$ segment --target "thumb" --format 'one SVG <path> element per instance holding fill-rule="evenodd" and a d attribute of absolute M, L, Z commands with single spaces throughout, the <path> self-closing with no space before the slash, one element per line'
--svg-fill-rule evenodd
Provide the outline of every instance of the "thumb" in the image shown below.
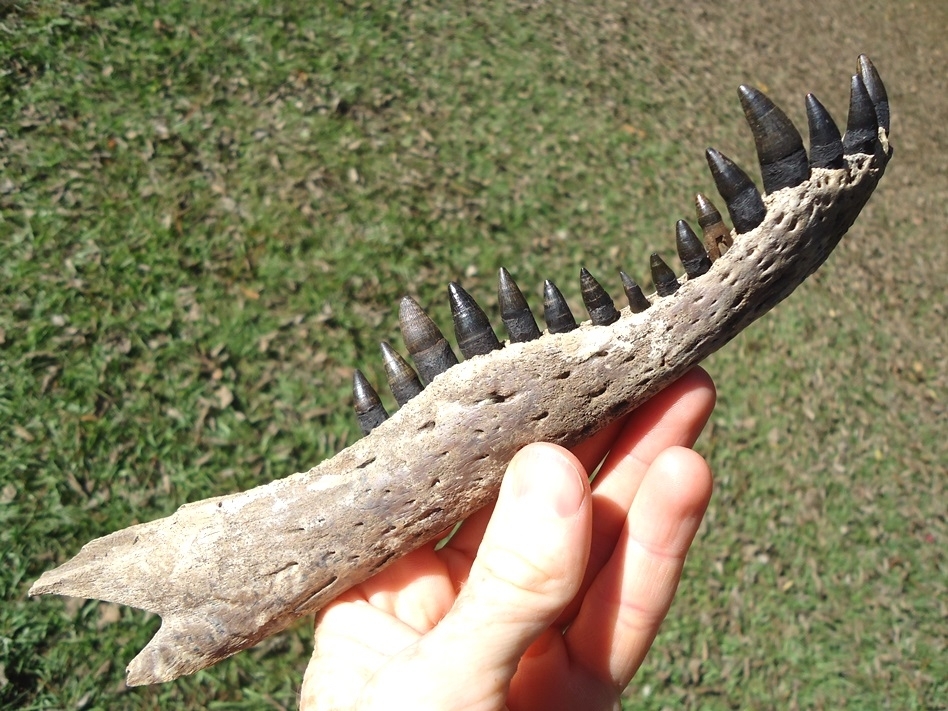
<path fill-rule="evenodd" d="M 397 673 L 400 687 L 417 672 L 419 684 L 409 684 L 419 696 L 413 708 L 503 708 L 510 682 L 526 649 L 554 620 L 580 589 L 591 540 L 591 507 L 588 479 L 580 462 L 569 451 L 552 444 L 532 444 L 520 451 L 509 464 L 496 505 L 467 580 L 451 610 L 434 629 L 417 642 L 405 664 Z M 443 700 L 434 698 L 441 687 L 447 694 Z"/>

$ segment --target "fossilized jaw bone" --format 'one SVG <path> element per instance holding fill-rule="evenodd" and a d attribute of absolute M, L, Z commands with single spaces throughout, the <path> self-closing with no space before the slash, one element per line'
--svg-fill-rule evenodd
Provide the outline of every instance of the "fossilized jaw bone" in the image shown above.
<path fill-rule="evenodd" d="M 762 198 L 743 173 L 720 154 L 709 152 L 709 162 L 734 223 L 746 228 L 724 239 L 719 230 L 709 232 L 715 248 L 727 248 L 704 275 L 691 236 L 678 231 L 696 276 L 662 287 L 670 295 L 646 300 L 623 278 L 632 306 L 608 325 L 586 324 L 536 338 L 527 325 L 524 340 L 473 358 L 435 374 L 450 358 L 444 352 L 424 351 L 428 385 L 420 392 L 389 346 L 385 353 L 406 402 L 391 418 L 372 417 L 369 435 L 313 469 L 242 493 L 187 504 L 167 518 L 130 527 L 90 542 L 71 561 L 43 575 L 29 591 L 98 598 L 154 611 L 162 616 L 162 628 L 128 667 L 129 685 L 167 681 L 211 665 L 324 606 L 329 601 L 492 500 L 508 461 L 521 446 L 541 440 L 572 446 L 658 392 L 782 300 L 826 259 L 870 196 L 888 161 L 888 105 L 881 119 L 884 90 L 868 60 L 860 59 L 846 140 L 807 99 L 812 133 L 821 143 L 804 171 L 794 137 L 782 133 L 769 142 L 767 133 L 788 131 L 782 119 L 754 91 L 741 91 L 761 156 L 776 191 Z M 876 139 L 866 136 L 864 129 L 869 112 L 876 126 Z M 604 324 L 614 318 L 607 307 L 593 319 Z M 699 217 L 709 215 L 707 200 L 698 199 Z M 366 397 L 372 386 L 362 379 L 356 386 Z"/>

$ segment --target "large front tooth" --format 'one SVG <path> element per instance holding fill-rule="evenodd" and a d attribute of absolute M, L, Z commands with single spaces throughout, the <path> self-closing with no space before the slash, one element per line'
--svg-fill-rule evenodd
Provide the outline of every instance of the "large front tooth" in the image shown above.
<path fill-rule="evenodd" d="M 577 328 L 577 323 L 564 297 L 552 281 L 546 280 L 544 286 L 544 318 L 550 333 L 563 333 L 571 331 Z"/>
<path fill-rule="evenodd" d="M 849 111 L 846 133 L 843 138 L 843 147 L 845 155 L 863 154 L 874 155 L 878 137 L 878 120 L 874 106 L 862 78 L 858 75 L 853 75 L 851 82 L 851 91 Z"/>
<path fill-rule="evenodd" d="M 676 245 L 678 254 L 689 279 L 694 279 L 706 273 L 711 267 L 711 261 L 703 245 L 688 223 L 684 220 L 679 220 L 676 224 Z"/>
<path fill-rule="evenodd" d="M 725 224 L 720 213 L 712 202 L 704 194 L 698 193 L 695 197 L 697 219 L 702 231 L 706 249 L 712 262 L 716 261 L 733 244 L 730 231 Z"/>
<path fill-rule="evenodd" d="M 649 308 L 651 304 L 645 296 L 640 286 L 628 275 L 624 271 L 620 271 L 620 278 L 622 282 L 624 291 L 627 297 L 632 313 L 640 313 Z"/>
<path fill-rule="evenodd" d="M 405 344 L 416 366 L 420 378 L 425 384 L 429 383 L 437 376 L 459 362 L 444 336 L 430 317 L 411 297 L 407 296 L 401 300 L 399 312 L 399 321 Z"/>
<path fill-rule="evenodd" d="M 526 300 L 518 286 L 506 269 L 501 267 L 499 271 L 498 296 L 502 320 L 508 332 L 511 343 L 530 341 L 540 337 L 540 330 Z"/>
<path fill-rule="evenodd" d="M 380 344 L 383 357 L 383 363 L 390 389 L 397 403 L 402 406 L 422 391 L 423 387 L 416 373 L 397 351 L 383 340 Z"/>
<path fill-rule="evenodd" d="M 756 228 L 763 220 L 767 212 L 761 196 L 753 182 L 743 170 L 728 158 L 713 148 L 707 148 L 706 157 L 717 189 L 725 201 L 733 225 L 738 234 L 744 234 Z"/>
<path fill-rule="evenodd" d="M 673 270 L 665 263 L 657 253 L 653 253 L 650 258 L 650 266 L 652 278 L 657 294 L 661 297 L 669 296 L 675 293 L 678 289 L 680 285 Z"/>
<path fill-rule="evenodd" d="M 866 55 L 861 54 L 858 61 L 859 72 L 875 109 L 879 126 L 888 134 L 890 130 L 890 109 L 886 89 L 875 67 Z"/>
<path fill-rule="evenodd" d="M 376 427 L 388 418 L 388 414 L 384 408 L 378 395 L 361 371 L 356 369 L 353 376 L 353 403 L 360 428 L 364 434 L 368 434 Z"/>
<path fill-rule="evenodd" d="M 581 282 L 581 294 L 586 308 L 594 325 L 610 325 L 619 319 L 620 315 L 612 299 L 601 285 L 585 268 L 581 268 L 580 276 Z"/>
<path fill-rule="evenodd" d="M 795 187 L 809 178 L 809 165 L 801 135 L 786 114 L 758 89 L 741 84 L 739 91 L 741 104 L 755 140 L 765 192 L 769 194 L 786 187 Z"/>
<path fill-rule="evenodd" d="M 838 169 L 843 167 L 843 144 L 839 129 L 829 113 L 813 94 L 806 94 L 806 108 L 810 139 L 810 163 L 812 168 Z"/>
<path fill-rule="evenodd" d="M 448 287 L 455 332 L 459 348 L 466 359 L 478 355 L 482 355 L 501 348 L 501 344 L 497 338 L 486 314 L 471 296 L 457 283 L 451 282 Z"/>

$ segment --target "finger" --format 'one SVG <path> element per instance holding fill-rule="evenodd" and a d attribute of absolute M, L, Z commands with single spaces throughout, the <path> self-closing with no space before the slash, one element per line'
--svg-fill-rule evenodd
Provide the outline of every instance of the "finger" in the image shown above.
<path fill-rule="evenodd" d="M 404 665 L 389 665 L 373 687 L 373 698 L 384 699 L 393 687 L 414 689 L 413 708 L 465 707 L 481 704 L 502 707 L 509 683 L 526 648 L 546 629 L 577 591 L 588 554 L 591 509 L 586 474 L 578 460 L 565 449 L 548 443 L 525 446 L 513 459 L 502 484 L 495 509 L 467 581 L 452 609 L 430 633 L 409 650 Z M 477 678 L 479 684 L 461 684 L 459 680 Z M 431 679 L 444 680 L 443 689 Z"/>
<path fill-rule="evenodd" d="M 616 535 L 642 475 L 657 452 L 675 444 L 690 446 L 698 436 L 714 406 L 715 394 L 713 382 L 704 370 L 696 367 L 628 415 L 612 423 L 572 449 L 572 453 L 578 458 L 587 472 L 593 472 L 609 453 L 610 457 L 603 466 L 593 485 L 594 494 L 601 489 L 603 497 L 612 498 L 617 491 L 619 504 L 627 500 L 622 508 L 619 525 L 612 528 L 612 540 Z M 492 508 L 479 511 L 467 519 L 446 548 L 468 556 L 472 560 L 483 536 Z M 632 464 L 638 463 L 638 468 L 625 466 L 621 477 L 607 487 L 608 471 L 628 456 L 632 457 Z M 618 453 L 610 454 L 617 444 L 617 439 L 622 445 Z M 674 428 L 683 424 L 686 429 L 679 434 Z M 594 523 L 599 514 L 594 511 Z"/>
<path fill-rule="evenodd" d="M 300 696 L 300 711 L 316 711 L 320 709 L 355 709 L 358 698 L 368 681 L 395 655 L 417 641 L 419 633 L 393 616 L 354 596 L 351 600 L 336 601 L 318 613 L 315 630 L 313 652 L 304 675 Z"/>
<path fill-rule="evenodd" d="M 711 414 L 715 401 L 715 388 L 705 370 L 695 368 L 633 412 L 622 431 L 618 433 L 609 453 L 592 484 L 593 520 L 593 533 L 587 570 L 576 601 L 567 607 L 557 624 L 566 627 L 574 617 L 584 594 L 612 553 L 643 477 L 657 455 L 669 447 L 693 445 Z"/>
<path fill-rule="evenodd" d="M 627 685 L 643 660 L 674 597 L 686 555 L 708 504 L 712 488 L 710 469 L 704 459 L 690 449 L 674 446 L 655 458 L 640 486 L 613 555 L 588 590 L 576 619 L 565 635 L 571 659 L 578 661 L 602 679 L 610 680 L 620 689 Z"/>
<path fill-rule="evenodd" d="M 493 506 L 488 506 L 478 511 L 468 518 L 443 550 L 460 579 L 465 578 L 476 553 L 493 510 Z M 620 418 L 570 450 L 580 462 L 584 470 L 588 472 L 594 471 L 608 452 L 613 442 L 622 429 L 627 418 Z"/>

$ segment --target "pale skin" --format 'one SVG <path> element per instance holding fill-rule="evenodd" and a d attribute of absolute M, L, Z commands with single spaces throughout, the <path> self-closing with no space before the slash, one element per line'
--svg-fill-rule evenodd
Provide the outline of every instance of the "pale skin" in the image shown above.
<path fill-rule="evenodd" d="M 510 463 L 496 504 L 470 517 L 446 546 L 436 551 L 433 543 L 413 552 L 327 606 L 317 618 L 314 651 L 305 674 L 300 703 L 302 711 L 395 709 L 454 711 L 620 709 L 619 697 L 644 660 L 677 590 L 684 561 L 712 494 L 711 472 L 705 460 L 691 449 L 714 407 L 715 391 L 708 374 L 697 368 L 629 415 L 570 451 L 551 444 L 527 445 Z M 602 461 L 591 487 L 587 476 Z"/>

